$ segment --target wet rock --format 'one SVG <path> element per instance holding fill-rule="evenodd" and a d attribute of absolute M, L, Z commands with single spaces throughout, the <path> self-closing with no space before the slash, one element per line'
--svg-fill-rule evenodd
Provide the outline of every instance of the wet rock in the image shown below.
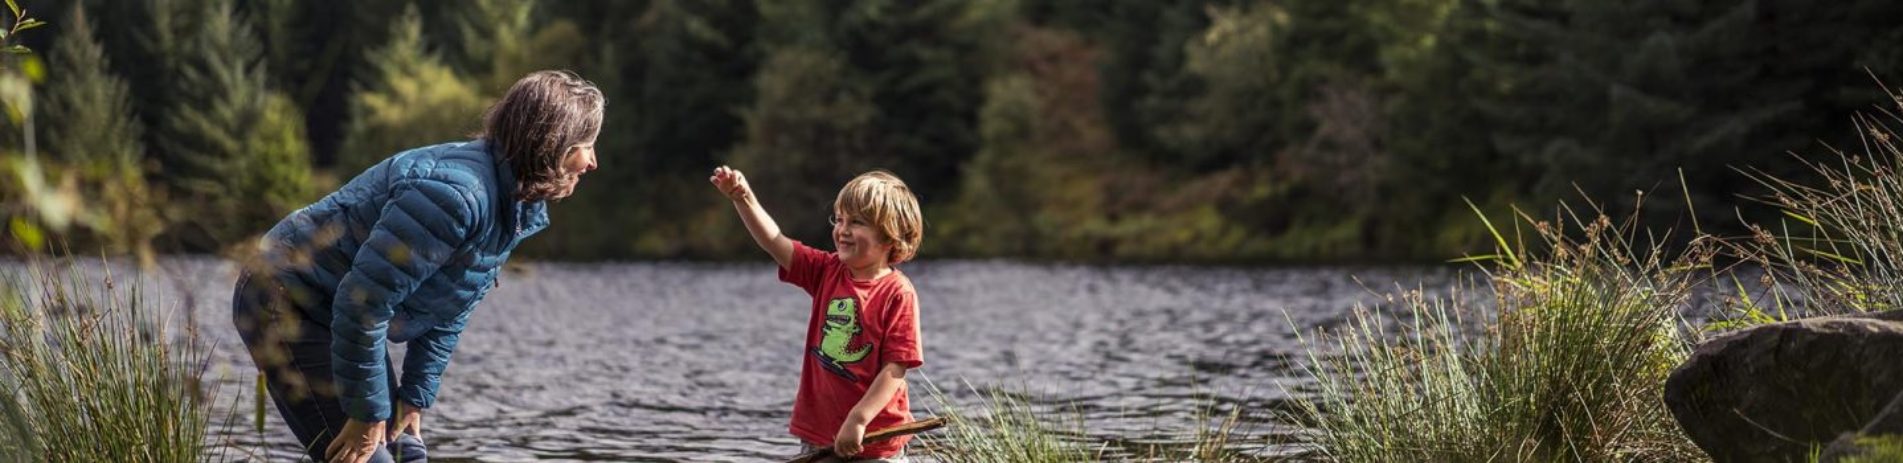
<path fill-rule="evenodd" d="M 1903 310 L 1869 314 L 1816 318 L 1762 326 L 1729 333 L 1699 345 L 1689 359 L 1675 370 L 1665 385 L 1665 400 L 1685 433 L 1717 462 L 1808 461 L 1814 450 L 1823 448 L 1846 434 L 1868 430 L 1880 434 L 1903 432 L 1903 413 L 1892 413 L 1886 421 L 1873 421 L 1903 390 Z"/>

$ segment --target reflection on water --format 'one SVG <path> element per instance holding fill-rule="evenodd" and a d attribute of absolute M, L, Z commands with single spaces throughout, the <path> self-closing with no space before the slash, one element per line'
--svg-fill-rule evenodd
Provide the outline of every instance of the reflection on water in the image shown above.
<path fill-rule="evenodd" d="M 509 274 L 473 317 L 445 378 L 437 405 L 425 416 L 425 436 L 437 461 L 599 460 L 604 461 L 759 461 L 790 457 L 798 445 L 785 430 L 798 377 L 808 300 L 799 289 L 776 282 L 771 263 L 733 264 L 636 263 L 632 264 L 533 264 Z M 1181 443 L 1213 405 L 1218 416 L 1236 405 L 1261 413 L 1281 407 L 1302 353 L 1292 330 L 1340 324 L 1355 304 L 1374 300 L 1361 281 L 1379 290 L 1445 282 L 1451 272 L 1435 269 L 1331 268 L 1248 269 L 1195 267 L 1105 267 L 982 262 L 923 262 L 904 265 L 919 290 L 926 365 L 912 374 L 915 413 L 933 414 L 923 381 L 930 380 L 962 404 L 976 403 L 972 388 L 1029 391 L 1039 408 L 1074 410 L 1086 423 L 1081 439 L 1129 446 Z M 166 260 L 165 275 L 145 285 L 166 300 L 198 307 L 196 321 L 215 350 L 210 376 L 220 385 L 218 414 L 235 422 L 218 435 L 278 462 L 299 455 L 294 439 L 272 409 L 262 435 L 251 425 L 253 368 L 228 320 L 232 268 L 213 259 Z M 1246 431 L 1258 435 L 1287 435 L 1293 429 L 1264 413 L 1249 415 Z M 1283 450 L 1259 440 L 1237 444 L 1256 454 Z"/>

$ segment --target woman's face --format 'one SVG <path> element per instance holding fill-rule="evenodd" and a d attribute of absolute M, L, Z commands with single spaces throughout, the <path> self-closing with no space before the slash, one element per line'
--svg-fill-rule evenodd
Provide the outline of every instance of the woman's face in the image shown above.
<path fill-rule="evenodd" d="M 579 182 L 579 176 L 598 168 L 594 141 L 590 141 L 570 148 L 563 158 L 561 166 L 563 174 L 569 177 L 568 187 L 555 198 L 564 198 L 572 195 Z"/>

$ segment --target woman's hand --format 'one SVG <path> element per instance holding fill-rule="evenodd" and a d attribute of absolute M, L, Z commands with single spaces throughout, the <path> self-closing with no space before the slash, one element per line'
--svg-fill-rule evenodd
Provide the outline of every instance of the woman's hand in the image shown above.
<path fill-rule="evenodd" d="M 714 170 L 713 174 L 709 179 L 723 195 L 735 202 L 743 202 L 752 197 L 752 192 L 749 184 L 741 172 L 728 166 L 720 166 Z"/>
<path fill-rule="evenodd" d="M 836 435 L 833 449 L 835 454 L 844 459 L 858 455 L 863 450 L 862 441 L 867 427 L 863 424 L 856 424 L 850 421 L 842 424 Z"/>
<path fill-rule="evenodd" d="M 422 436 L 420 428 L 420 422 L 422 415 L 422 410 L 413 406 L 406 402 L 398 400 L 398 412 L 393 426 L 389 431 L 386 441 L 394 442 L 401 433 L 408 432 L 421 440 Z"/>
<path fill-rule="evenodd" d="M 327 460 L 332 463 L 364 463 L 385 443 L 385 425 L 382 421 L 367 423 L 350 418 L 344 426 L 339 435 L 333 438 L 326 452 Z"/>

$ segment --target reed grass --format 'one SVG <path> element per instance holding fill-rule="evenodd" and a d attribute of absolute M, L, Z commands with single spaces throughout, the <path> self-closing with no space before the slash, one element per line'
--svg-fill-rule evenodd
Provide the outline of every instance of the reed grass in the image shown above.
<path fill-rule="evenodd" d="M 935 384 L 928 380 L 922 382 L 933 403 L 929 412 L 947 420 L 947 426 L 941 430 L 919 436 L 919 447 L 930 461 L 950 463 L 1046 463 L 1115 461 L 1158 462 L 1226 462 L 1263 460 L 1237 451 L 1238 444 L 1259 439 L 1242 422 L 1244 411 L 1241 407 L 1219 407 L 1213 397 L 1201 398 L 1192 429 L 1161 429 L 1155 434 L 1181 436 L 1181 441 L 1168 444 L 1134 444 L 1089 437 L 1087 419 L 1072 407 L 1058 406 L 1042 409 L 1032 404 L 1046 401 L 1020 390 L 995 388 L 979 392 L 975 406 L 968 407 L 957 404 Z M 966 383 L 967 389 L 979 390 Z"/>
<path fill-rule="evenodd" d="M 1770 227 L 1752 226 L 1750 239 L 1731 242 L 1734 255 L 1765 270 L 1760 277 L 1763 294 L 1754 299 L 1739 301 L 1736 319 L 1770 322 L 1812 316 L 1903 309 L 1903 260 L 1903 160 L 1903 149 L 1899 149 L 1897 129 L 1903 122 L 1897 111 L 1883 111 L 1873 115 L 1859 115 L 1855 120 L 1862 147 L 1858 155 L 1827 146 L 1834 157 L 1806 164 L 1815 177 L 1804 181 L 1782 178 L 1757 170 L 1739 169 L 1745 175 L 1771 191 L 1758 200 L 1780 211 L 1781 219 Z M 1890 92 L 1896 110 L 1903 110 L 1903 95 Z"/>
<path fill-rule="evenodd" d="M 959 406 L 933 382 L 926 380 L 921 382 L 935 405 L 930 412 L 946 420 L 947 426 L 938 431 L 919 436 L 919 447 L 934 460 L 946 463 L 1051 463 L 1095 461 L 1092 450 L 1065 435 L 1078 435 L 1083 428 L 1081 416 L 1075 413 L 1044 413 L 1033 408 L 1024 394 L 995 389 L 980 394 L 976 409 Z"/>
<path fill-rule="evenodd" d="M 91 277 L 75 267 L 35 259 L 25 269 L 0 271 L 0 460 L 63 462 L 198 462 L 210 456 L 206 440 L 210 412 L 200 388 L 208 352 L 174 336 L 137 281 L 123 290 L 109 272 L 102 278 Z"/>
<path fill-rule="evenodd" d="M 1471 260 L 1482 263 L 1481 272 L 1449 296 L 1430 297 L 1419 291 L 1401 292 L 1389 306 L 1359 309 L 1345 329 L 1302 339 L 1310 354 L 1303 370 L 1315 379 L 1315 394 L 1298 394 L 1288 419 L 1311 427 L 1320 458 L 1349 462 L 1693 461 L 1704 457 L 1678 429 L 1662 400 L 1662 385 L 1670 371 L 1688 355 L 1691 334 L 1681 328 L 1679 311 L 1709 267 L 1711 248 L 1698 243 L 1677 254 L 1666 252 L 1663 239 L 1641 231 L 1630 219 L 1617 225 L 1604 214 L 1581 215 L 1564 205 L 1553 220 L 1539 220 L 1520 212 L 1518 224 L 1531 229 L 1532 239 L 1506 234 L 1488 222 L 1499 252 Z"/>

